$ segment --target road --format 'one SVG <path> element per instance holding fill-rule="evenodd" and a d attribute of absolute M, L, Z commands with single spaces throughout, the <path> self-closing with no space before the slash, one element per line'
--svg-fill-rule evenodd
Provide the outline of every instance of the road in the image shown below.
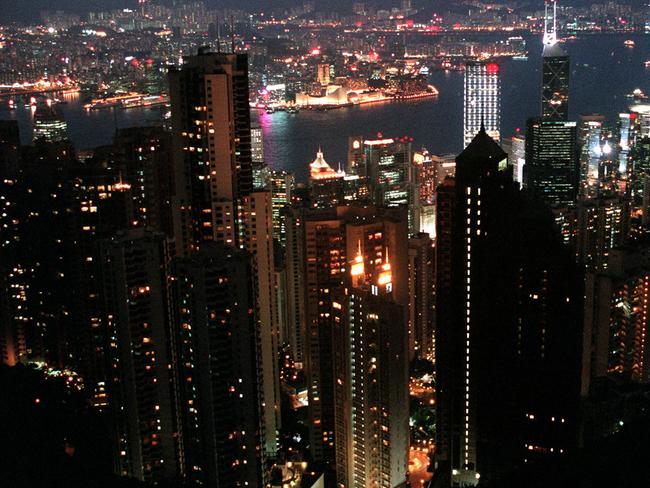
<path fill-rule="evenodd" d="M 431 477 L 431 473 L 427 471 L 428 464 L 429 462 L 428 453 L 412 447 L 409 453 L 409 481 L 412 488 L 417 488 L 424 487 Z"/>

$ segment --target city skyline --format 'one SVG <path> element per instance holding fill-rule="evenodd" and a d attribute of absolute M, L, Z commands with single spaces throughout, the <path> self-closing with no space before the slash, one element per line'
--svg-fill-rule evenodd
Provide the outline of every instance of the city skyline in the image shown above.
<path fill-rule="evenodd" d="M 356 1 L 336 10 L 331 2 L 292 2 L 263 13 L 250 3 L 245 11 L 205 2 L 139 0 L 134 7 L 44 10 L 34 25 L 0 23 L 0 383 L 8 395 L 0 401 L 0 430 L 11 432 L 2 449 L 3 477 L 12 485 L 316 488 L 505 488 L 535 483 L 538 487 L 645 486 L 650 480 L 639 444 L 650 438 L 650 313 L 650 98 L 650 59 L 644 58 L 650 37 L 650 5 L 538 2 L 485 4 L 478 2 Z M 606 62 L 589 60 L 611 49 Z"/>

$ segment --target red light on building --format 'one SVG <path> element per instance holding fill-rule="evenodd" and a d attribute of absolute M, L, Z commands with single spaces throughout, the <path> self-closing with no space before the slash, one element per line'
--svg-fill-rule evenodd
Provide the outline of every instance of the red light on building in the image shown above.
<path fill-rule="evenodd" d="M 487 73 L 491 75 L 495 75 L 499 73 L 500 68 L 498 64 L 496 63 L 488 63 L 486 67 Z"/>

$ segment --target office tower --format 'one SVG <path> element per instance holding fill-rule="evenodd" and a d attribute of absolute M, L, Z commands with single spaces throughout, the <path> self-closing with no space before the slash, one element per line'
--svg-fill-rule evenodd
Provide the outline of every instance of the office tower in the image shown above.
<path fill-rule="evenodd" d="M 453 176 L 455 172 L 455 161 L 453 155 L 448 155 L 440 156 L 432 154 L 425 150 L 413 154 L 413 165 L 415 169 L 415 182 L 419 195 L 420 202 L 424 204 L 431 204 L 435 203 L 435 195 L 437 187 L 441 184 L 447 176 Z"/>
<path fill-rule="evenodd" d="M 500 66 L 493 62 L 471 61 L 466 63 L 464 79 L 464 113 L 463 148 L 468 145 L 483 125 L 489 135 L 496 140 L 500 140 L 500 101 L 501 97 L 500 78 Z"/>
<path fill-rule="evenodd" d="M 261 387 L 264 433 L 263 449 L 266 455 L 273 457 L 277 451 L 277 435 L 280 419 L 279 380 L 277 358 L 279 332 L 274 275 L 272 201 L 270 192 L 254 190 L 251 147 L 250 112 L 248 96 L 248 62 L 246 54 L 212 53 L 201 47 L 197 55 L 185 57 L 182 68 L 170 71 L 169 77 L 172 108 L 172 125 L 176 190 L 172 202 L 174 214 L 174 232 L 177 255 L 186 256 L 206 242 L 215 241 L 250 252 L 254 257 L 260 343 L 258 363 L 263 379 Z"/>
<path fill-rule="evenodd" d="M 251 158 L 253 163 L 265 163 L 263 141 L 263 136 L 262 129 L 259 125 L 255 125 L 251 127 Z"/>
<path fill-rule="evenodd" d="M 517 132 L 517 134 L 503 141 L 503 149 L 508 155 L 509 164 L 513 169 L 513 180 L 523 185 L 523 170 L 525 163 L 525 139 L 524 135 Z"/>
<path fill-rule="evenodd" d="M 374 486 L 393 487 L 405 486 L 409 451 L 408 404 L 408 361 L 403 308 L 390 299 L 390 280 L 391 266 L 388 258 L 384 258 L 383 270 L 374 277 L 364 280 L 361 287 L 341 290 L 333 295 L 334 343 L 336 443 L 337 486 L 364 487 Z M 358 263 L 355 258 L 352 270 Z"/>
<path fill-rule="evenodd" d="M 513 180 L 506 153 L 482 130 L 456 160 L 456 176 L 446 180 L 439 190 L 436 253 L 436 351 L 437 423 L 434 486 L 473 486 L 539 457 L 561 455 L 575 445 L 579 365 L 581 278 L 555 230 L 552 215 L 546 207 L 527 197 Z"/>
<path fill-rule="evenodd" d="M 332 335 L 332 292 L 343 284 L 349 269 L 353 275 L 361 268 L 353 263 L 350 269 L 351 252 L 357 253 L 360 241 L 367 260 L 373 259 L 378 267 L 388 249 L 391 257 L 393 300 L 406 310 L 408 303 L 408 259 L 405 209 L 379 209 L 373 206 L 359 207 L 352 205 L 324 209 L 292 208 L 287 217 L 287 234 L 288 302 L 289 318 L 295 337 L 300 337 L 302 342 L 295 350 L 301 349 L 308 383 L 310 444 L 313 459 L 327 463 L 333 463 L 335 459 L 335 419 Z M 370 276 L 372 267 L 365 271 Z M 406 316 L 404 322 L 406 338 Z"/>
<path fill-rule="evenodd" d="M 409 238 L 409 321 L 409 360 L 416 357 L 425 358 L 432 358 L 434 351 L 435 303 L 435 252 L 434 241 L 427 233 L 418 233 Z"/>
<path fill-rule="evenodd" d="M 572 122 L 537 119 L 529 119 L 527 124 L 525 165 L 523 173 L 525 188 L 552 207 L 560 207 L 572 204 L 576 199 L 578 183 L 578 158 L 576 148 L 576 123 Z"/>
<path fill-rule="evenodd" d="M 262 486 L 262 473 L 260 445 L 262 438 L 262 426 L 259 411 L 259 384 L 256 351 L 259 346 L 252 262 L 250 254 L 210 242 L 188 257 L 176 259 L 173 265 L 172 306 L 175 315 L 173 324 L 175 337 L 179 414 L 182 424 L 182 444 L 185 475 L 188 482 L 209 486 Z"/>
<path fill-rule="evenodd" d="M 586 274 L 586 291 L 583 350 L 582 395 L 588 395 L 591 384 L 596 378 L 607 376 L 616 376 L 630 379 L 637 382 L 647 382 L 650 378 L 650 353 L 646 344 L 649 324 L 648 313 L 648 301 L 650 297 L 650 262 L 645 242 L 612 250 L 609 256 L 609 264 L 605 271 L 593 271 Z"/>
<path fill-rule="evenodd" d="M 628 168 L 630 192 L 634 202 L 637 205 L 642 202 L 645 196 L 644 186 L 646 180 L 650 174 L 650 137 L 644 137 L 637 141 L 635 145 L 630 149 L 629 158 L 630 164 Z"/>
<path fill-rule="evenodd" d="M 618 162 L 619 193 L 623 195 L 630 195 L 629 178 L 629 161 L 631 148 L 634 147 L 640 136 L 640 128 L 637 122 L 637 115 L 633 113 L 619 113 L 619 120 Z"/>
<path fill-rule="evenodd" d="M 601 171 L 601 158 L 603 154 L 603 147 L 602 143 L 603 133 L 604 116 L 595 114 L 593 115 L 581 115 L 578 130 L 578 144 L 580 152 L 580 195 L 587 198 L 596 196 L 600 193 Z"/>
<path fill-rule="evenodd" d="M 185 57 L 181 68 L 170 70 L 169 76 L 172 113 L 173 144 L 176 188 L 173 204 L 177 254 L 183 255 L 199 247 L 201 242 L 215 240 L 234 246 L 238 245 L 239 225 L 237 214 L 238 201 L 253 191 L 250 121 L 248 98 L 248 66 L 246 54 L 212 53 L 201 47 L 197 55 Z"/>
<path fill-rule="evenodd" d="M 318 64 L 317 69 L 317 79 L 318 83 L 322 86 L 328 86 L 330 83 L 330 64 Z"/>
<path fill-rule="evenodd" d="M 409 210 L 409 229 L 413 230 L 417 224 L 419 213 L 419 206 L 413 182 L 413 170 L 412 163 L 413 159 L 411 139 L 406 137 L 397 139 L 381 137 L 377 139 L 364 141 L 365 167 L 359 172 L 359 176 L 364 177 L 367 181 L 371 200 L 375 205 L 389 207 L 407 206 Z"/>
<path fill-rule="evenodd" d="M 293 173 L 282 171 L 271 171 L 270 178 L 270 189 L 272 196 L 273 222 L 273 237 L 278 240 L 283 247 L 286 245 L 286 229 L 282 213 L 283 209 L 291 203 L 291 199 L 295 184 L 295 179 Z"/>
<path fill-rule="evenodd" d="M 109 377 L 107 388 L 111 404 L 110 412 L 115 446 L 115 465 L 117 473 L 150 482 L 174 481 L 180 474 L 178 460 L 178 430 L 171 364 L 168 289 L 167 281 L 170 247 L 165 234 L 141 229 L 134 229 L 101 243 L 99 253 L 102 306 L 102 322 L 107 331 L 109 343 L 108 351 Z"/>
<path fill-rule="evenodd" d="M 364 139 L 360 136 L 348 137 L 348 157 L 346 171 L 349 174 L 353 174 L 357 175 L 362 172 L 365 165 L 364 160 L 365 155 L 364 150 Z"/>
<path fill-rule="evenodd" d="M 639 125 L 640 132 L 641 138 L 650 137 L 650 104 L 637 104 L 630 106 L 630 112 L 635 114 L 636 121 Z"/>
<path fill-rule="evenodd" d="M 570 71 L 570 61 L 569 57 L 558 44 L 556 18 L 557 4 L 556 0 L 545 0 L 545 28 L 543 41 L 542 66 L 542 74 L 541 113 L 542 119 L 564 121 L 568 120 L 569 85 Z"/>
<path fill-rule="evenodd" d="M 68 140 L 67 128 L 67 124 L 61 111 L 56 105 L 39 105 L 34 113 L 33 132 L 33 141 L 43 140 L 46 142 L 63 142 Z"/>
<path fill-rule="evenodd" d="M 342 170 L 336 171 L 326 162 L 322 151 L 319 147 L 316 157 L 310 165 L 310 174 L 309 178 L 310 196 L 313 206 L 320 207 L 335 206 L 343 202 L 343 179 L 345 174 Z"/>

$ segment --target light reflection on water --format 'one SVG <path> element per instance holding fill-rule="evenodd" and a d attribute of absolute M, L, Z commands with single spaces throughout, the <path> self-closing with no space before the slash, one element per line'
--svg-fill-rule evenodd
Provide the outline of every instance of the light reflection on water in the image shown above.
<path fill-rule="evenodd" d="M 456 153 L 462 149 L 462 99 L 463 75 L 459 72 L 432 72 L 430 79 L 440 92 L 438 97 L 400 102 L 387 102 L 320 112 L 302 111 L 298 114 L 279 112 L 271 115 L 254 110 L 253 121 L 258 120 L 263 129 L 266 159 L 273 168 L 294 171 L 299 181 L 305 181 L 309 162 L 313 161 L 318 145 L 322 146 L 326 158 L 334 167 L 347 159 L 347 137 L 354 136 L 374 137 L 379 132 L 388 137 L 408 135 L 415 139 L 414 148 L 426 147 L 435 154 Z M 604 113 L 612 123 L 619 112 L 625 110 L 629 101 L 625 95 L 638 87 L 650 94 L 650 70 L 645 69 L 643 64 L 650 56 L 650 36 L 599 35 L 568 42 L 564 47 L 572 55 L 572 71 L 570 109 L 572 118 L 577 118 L 580 113 L 593 112 Z M 502 136 L 512 135 L 516 128 L 524 128 L 526 119 L 539 113 L 540 59 L 541 43 L 534 37 L 529 43 L 530 55 L 527 61 L 502 61 Z M 77 95 L 61 106 L 68 122 L 71 137 L 77 148 L 86 149 L 110 143 L 116 127 L 159 123 L 164 112 L 161 108 L 110 109 L 87 112 L 83 109 L 84 100 Z M 9 112 L 6 101 L 0 101 L 0 118 L 18 118 L 24 142 L 29 141 L 31 134 L 31 113 L 20 105 L 15 112 Z M 625 48 L 622 41 L 631 37 L 637 42 L 634 49 Z"/>

